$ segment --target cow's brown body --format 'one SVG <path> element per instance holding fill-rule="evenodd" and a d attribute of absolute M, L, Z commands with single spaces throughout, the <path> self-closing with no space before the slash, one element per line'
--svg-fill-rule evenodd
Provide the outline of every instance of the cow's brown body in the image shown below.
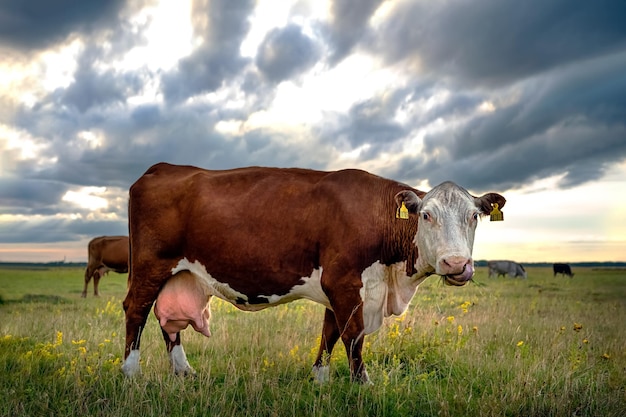
<path fill-rule="evenodd" d="M 341 339 L 346 347 L 353 379 L 368 381 L 361 355 L 364 334 L 377 327 L 383 316 L 402 313 L 420 281 L 440 268 L 418 261 L 418 250 L 414 241 L 418 227 L 415 202 L 426 194 L 406 185 L 357 170 L 323 172 L 301 169 L 246 168 L 224 171 L 209 171 L 194 167 L 157 164 L 151 168 L 131 187 L 129 204 L 130 254 L 129 292 L 124 302 L 126 314 L 126 360 L 133 351 L 137 367 L 141 333 L 153 304 L 172 276 L 191 273 L 205 289 L 207 306 L 212 294 L 224 299 L 244 310 L 253 311 L 299 298 L 308 298 L 326 306 L 321 346 L 315 366 L 321 367 L 336 342 Z M 450 279 L 459 286 L 472 277 L 465 272 L 472 258 L 454 256 L 440 262 L 446 274 L 464 274 L 460 282 Z M 172 317 L 170 325 L 162 328 L 169 355 L 180 343 L 180 334 L 172 332 L 185 327 L 183 317 Z M 400 201 L 408 194 L 415 197 L 413 203 L 407 200 L 411 213 L 409 220 L 395 218 Z M 382 313 L 373 315 L 374 325 L 364 321 L 363 309 L 375 304 L 367 299 L 381 300 Z M 384 294 L 379 296 L 381 279 L 366 287 L 366 271 L 383 271 L 385 278 Z M 183 359 L 172 358 L 175 371 L 192 372 L 182 352 Z M 134 374 L 133 365 L 125 363 L 123 368 L 126 374 Z M 495 201 L 503 207 L 504 199 L 499 195 Z M 164 301 L 162 311 L 171 311 Z M 395 286 L 388 282 L 406 280 Z M 473 273 L 473 263 L 467 269 Z M 168 300 L 173 291 L 168 288 Z"/>
<path fill-rule="evenodd" d="M 129 261 L 129 238 L 126 236 L 101 236 L 91 240 L 88 245 L 88 262 L 84 277 L 84 289 L 82 293 L 82 297 L 86 297 L 87 293 L 88 284 L 93 276 L 94 281 L 94 295 L 99 296 L 98 285 L 101 277 L 111 270 L 118 273 L 127 273 Z"/>

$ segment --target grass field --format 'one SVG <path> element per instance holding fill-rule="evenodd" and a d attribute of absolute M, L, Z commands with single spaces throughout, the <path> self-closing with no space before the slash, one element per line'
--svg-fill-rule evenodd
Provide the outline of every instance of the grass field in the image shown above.
<path fill-rule="evenodd" d="M 547 268 L 528 268 L 529 279 L 488 279 L 485 269 L 477 268 L 476 283 L 461 288 L 445 287 L 435 276 L 421 285 L 406 315 L 388 319 L 379 331 L 366 337 L 364 355 L 374 386 L 351 385 L 344 347 L 338 343 L 331 361 L 331 383 L 321 386 L 311 381 L 310 370 L 317 348 L 324 308 L 306 301 L 248 314 L 216 299 L 212 305 L 211 329 L 214 336 L 208 339 L 188 329 L 182 333 L 184 346 L 198 377 L 188 378 L 172 376 L 157 322 L 151 315 L 142 340 L 142 375 L 129 381 L 120 372 L 124 341 L 124 317 L 121 303 L 125 295 L 126 276 L 110 274 L 100 282 L 101 297 L 82 299 L 82 269 L 53 268 L 45 270 L 0 269 L 0 416 L 294 416 L 626 416 L 626 270 L 597 270 L 577 268 L 574 279 L 554 277 Z"/>

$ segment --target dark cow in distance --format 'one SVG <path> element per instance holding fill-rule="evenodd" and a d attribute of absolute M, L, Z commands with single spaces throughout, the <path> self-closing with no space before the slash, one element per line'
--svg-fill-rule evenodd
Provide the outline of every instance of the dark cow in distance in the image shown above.
<path fill-rule="evenodd" d="M 118 273 L 128 273 L 129 251 L 129 238 L 126 236 L 100 236 L 91 240 L 88 245 L 88 262 L 84 277 L 84 289 L 82 293 L 82 297 L 86 297 L 89 282 L 93 276 L 94 282 L 94 296 L 99 296 L 98 285 L 101 277 L 111 270 Z"/>
<path fill-rule="evenodd" d="M 556 275 L 560 273 L 564 276 L 568 275 L 571 279 L 574 275 L 571 270 L 571 268 L 569 264 L 561 263 L 554 263 L 553 265 L 553 269 L 554 277 L 556 277 Z"/>
<path fill-rule="evenodd" d="M 527 274 L 523 266 L 517 262 L 506 260 L 502 260 L 498 261 L 488 261 L 488 274 L 489 278 L 502 275 L 503 276 L 507 275 L 512 278 L 518 277 L 527 278 Z"/>
<path fill-rule="evenodd" d="M 378 329 L 386 316 L 403 314 L 419 284 L 432 274 L 438 274 L 447 285 L 462 286 L 471 280 L 474 273 L 472 254 L 475 229 L 480 216 L 491 212 L 493 205 L 505 206 L 505 198 L 493 192 L 476 198 L 454 183 L 444 182 L 426 193 L 397 182 L 354 169 L 326 172 L 295 168 L 288 169 L 253 167 L 219 171 L 161 163 L 152 167 L 130 187 L 129 197 L 130 265 L 128 293 L 123 303 L 126 317 L 126 341 L 122 371 L 129 377 L 140 371 L 140 337 L 152 307 L 161 327 L 173 371 L 178 374 L 194 373 L 182 348 L 180 332 L 190 324 L 197 331 L 209 337 L 210 298 L 216 296 L 244 311 L 254 311 L 304 298 L 326 306 L 319 351 L 313 367 L 314 378 L 322 383 L 329 378 L 329 358 L 336 341 L 341 340 L 346 348 L 352 380 L 365 383 L 369 380 L 362 358 L 363 337 Z"/>

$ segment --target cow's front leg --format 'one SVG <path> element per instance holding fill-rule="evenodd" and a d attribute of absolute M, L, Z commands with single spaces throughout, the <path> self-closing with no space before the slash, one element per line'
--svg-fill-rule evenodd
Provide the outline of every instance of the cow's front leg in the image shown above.
<path fill-rule="evenodd" d="M 360 323 L 355 323 L 356 319 L 352 318 L 348 319 L 343 327 L 345 329 L 340 335 L 346 349 L 350 366 L 351 377 L 352 381 L 367 384 L 371 383 L 366 370 L 362 357 L 363 340 L 365 335 L 362 317 L 362 305 L 356 308 L 361 316 Z M 342 326 L 342 321 L 338 318 L 339 326 Z"/>
<path fill-rule="evenodd" d="M 181 343 L 181 337 L 180 332 L 176 332 L 176 337 L 174 341 L 172 341 L 169 334 L 163 329 L 161 329 L 165 342 L 167 351 L 169 355 L 171 365 L 173 370 L 176 375 L 196 375 L 195 371 L 188 362 L 185 352 Z"/>
<path fill-rule="evenodd" d="M 363 362 L 362 355 L 363 341 L 365 333 L 363 315 L 363 304 L 358 289 L 350 291 L 346 287 L 340 293 L 330 298 L 336 320 L 337 329 L 346 349 L 349 363 L 352 381 L 368 384 L 370 381 Z"/>
<path fill-rule="evenodd" d="M 328 382 L 330 375 L 329 364 L 330 358 L 333 348 L 340 336 L 335 315 L 332 310 L 326 308 L 320 345 L 318 354 L 313 366 L 313 375 L 316 382 L 320 383 L 324 383 Z"/>

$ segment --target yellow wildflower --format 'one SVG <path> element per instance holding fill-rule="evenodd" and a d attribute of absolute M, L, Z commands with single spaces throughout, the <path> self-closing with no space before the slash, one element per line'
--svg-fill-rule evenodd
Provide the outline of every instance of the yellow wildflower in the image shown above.
<path fill-rule="evenodd" d="M 525 342 L 520 340 L 517 344 L 517 347 L 521 347 L 524 343 Z"/>
<path fill-rule="evenodd" d="M 573 330 L 578 332 L 579 331 L 583 328 L 582 324 L 576 323 L 574 323 L 574 325 Z"/>
<path fill-rule="evenodd" d="M 296 345 L 289 351 L 289 355 L 293 358 L 297 358 L 297 353 L 299 349 L 299 347 L 300 346 Z"/>
<path fill-rule="evenodd" d="M 454 316 L 449 316 L 448 315 L 447 320 L 449 323 L 453 323 L 455 319 Z"/>
<path fill-rule="evenodd" d="M 464 314 L 468 313 L 469 306 L 471 306 L 471 302 L 470 301 L 466 301 L 460 305 L 460 307 L 463 313 Z"/>

